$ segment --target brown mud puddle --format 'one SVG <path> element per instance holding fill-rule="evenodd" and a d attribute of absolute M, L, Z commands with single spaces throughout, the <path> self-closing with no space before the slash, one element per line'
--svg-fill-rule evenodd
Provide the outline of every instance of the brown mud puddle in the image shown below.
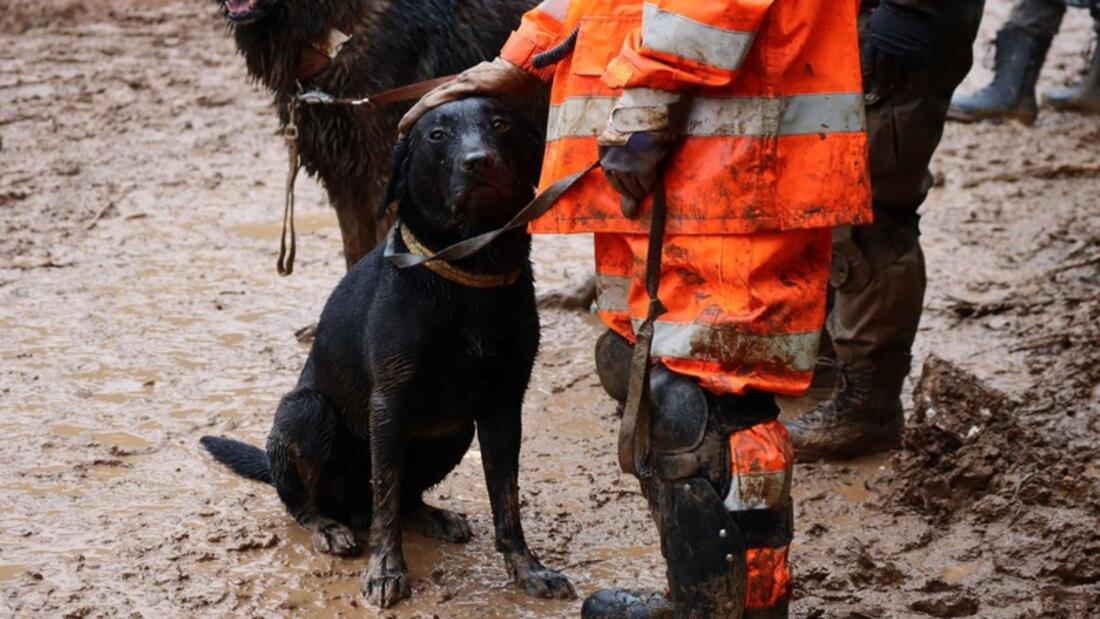
<path fill-rule="evenodd" d="M 300 616 L 372 616 L 358 593 L 366 560 L 318 556 L 268 487 L 234 478 L 199 452 L 198 436 L 220 432 L 262 444 L 279 396 L 293 385 L 307 349 L 294 340 L 294 330 L 312 322 L 343 269 L 338 231 L 317 185 L 300 183 L 299 266 L 290 279 L 273 273 L 285 161 L 266 94 L 251 87 L 210 2 L 107 3 L 79 0 L 32 3 L 18 0 L 0 18 L 0 195 L 6 233 L 0 237 L 0 453 L 0 612 L 6 616 Z M 1100 549 L 1096 543 L 1100 384 L 1098 177 L 1094 174 L 1100 121 L 1046 113 L 1034 129 L 1011 125 L 950 126 L 935 167 L 941 181 L 924 209 L 924 237 L 931 283 L 916 357 L 939 354 L 1018 403 L 1008 420 L 955 443 L 916 425 L 904 453 L 851 462 L 800 466 L 796 471 L 797 533 L 792 552 L 796 583 L 795 617 L 1100 616 Z M 664 572 L 634 479 L 618 473 L 614 453 L 617 420 L 592 371 L 591 346 L 602 328 L 592 316 L 546 310 L 541 354 L 525 407 L 521 500 L 529 540 L 548 564 L 566 571 L 581 594 L 616 584 L 658 589 Z M 476 538 L 465 546 L 444 545 L 409 534 L 405 540 L 415 596 L 383 617 L 575 617 L 580 603 L 530 600 L 510 585 L 491 538 L 491 517 L 476 451 L 428 499 L 469 514 Z M 572 285 L 592 269 L 588 239 L 539 238 L 534 255 L 541 291 Z M 1090 31 L 1081 11 L 1072 13 L 1044 71 L 1044 87 L 1071 77 Z M 978 56 L 1008 10 L 1007 1 L 990 2 Z M 966 87 L 981 85 L 990 74 L 979 66 Z"/>

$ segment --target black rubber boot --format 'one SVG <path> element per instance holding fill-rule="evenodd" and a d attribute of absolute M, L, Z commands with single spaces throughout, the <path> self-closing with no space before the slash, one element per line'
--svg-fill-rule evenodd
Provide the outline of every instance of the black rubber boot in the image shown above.
<path fill-rule="evenodd" d="M 1015 119 L 1027 124 L 1033 124 L 1038 114 L 1035 89 L 1040 70 L 1051 43 L 1052 37 L 1040 37 L 1012 25 L 1007 25 L 998 32 L 995 45 L 994 79 L 988 86 L 972 94 L 953 97 L 947 118 L 963 122 L 971 122 L 986 119 Z"/>
<path fill-rule="evenodd" d="M 587 597 L 582 606 L 581 613 L 582 619 L 672 619 L 675 615 L 673 604 L 661 593 L 648 593 L 617 589 L 601 589 Z"/>
<path fill-rule="evenodd" d="M 1094 44 L 1091 56 L 1089 69 L 1083 79 L 1077 84 L 1071 87 L 1057 88 L 1044 94 L 1044 103 L 1058 110 L 1100 115 L 1100 48 L 1100 39 Z"/>

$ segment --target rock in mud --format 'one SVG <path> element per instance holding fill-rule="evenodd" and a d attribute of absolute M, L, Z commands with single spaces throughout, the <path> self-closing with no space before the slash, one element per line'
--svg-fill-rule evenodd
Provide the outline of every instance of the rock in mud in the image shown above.
<path fill-rule="evenodd" d="M 931 515 L 948 516 L 958 508 L 984 495 L 1003 468 L 998 466 L 1006 450 L 1022 444 L 1021 432 L 1016 422 L 1017 405 L 1002 393 L 986 385 L 976 377 L 953 363 L 932 355 L 926 361 L 914 393 L 915 410 L 913 416 L 914 423 L 907 431 L 903 442 L 905 450 L 899 470 L 904 489 L 902 498 L 908 505 Z"/>

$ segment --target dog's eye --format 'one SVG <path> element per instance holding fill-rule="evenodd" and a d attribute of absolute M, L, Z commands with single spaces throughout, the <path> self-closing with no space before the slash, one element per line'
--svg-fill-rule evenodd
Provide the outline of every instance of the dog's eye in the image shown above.
<path fill-rule="evenodd" d="M 497 118 L 492 121 L 492 126 L 495 130 L 503 132 L 510 130 L 510 123 L 506 120 L 502 118 Z"/>
<path fill-rule="evenodd" d="M 447 134 L 444 130 L 440 129 L 435 129 L 429 133 L 429 139 L 433 142 L 440 142 L 445 139 Z"/>

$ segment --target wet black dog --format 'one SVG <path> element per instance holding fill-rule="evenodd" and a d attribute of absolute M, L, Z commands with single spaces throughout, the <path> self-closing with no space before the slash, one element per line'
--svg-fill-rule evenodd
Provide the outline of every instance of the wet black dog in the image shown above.
<path fill-rule="evenodd" d="M 265 452 L 230 439 L 204 437 L 202 443 L 218 459 L 242 475 L 273 484 L 292 515 L 311 532 L 317 550 L 342 555 L 358 553 L 359 545 L 348 525 L 370 523 L 370 565 L 364 589 L 373 603 L 385 608 L 410 594 L 401 546 L 401 524 L 416 526 L 430 536 L 453 542 L 466 542 L 472 534 L 464 516 L 424 504 L 421 493 L 440 482 L 462 459 L 477 433 L 494 518 L 497 545 L 513 578 L 534 596 L 567 597 L 574 593 L 565 577 L 543 566 L 526 545 L 520 522 L 517 481 L 522 405 L 540 336 L 529 257 L 530 237 L 521 229 L 501 236 L 481 252 L 457 262 L 399 270 L 377 248 L 351 270 L 326 302 L 316 338 L 296 389 L 282 398 Z M 399 226 L 392 245 L 397 252 L 423 253 L 501 226 L 531 198 L 541 161 L 541 137 L 534 124 L 502 103 L 489 99 L 470 99 L 439 107 L 423 118 L 398 145 L 386 203 L 397 202 Z"/>
<path fill-rule="evenodd" d="M 300 89 L 318 89 L 337 97 L 363 97 L 430 78 L 455 73 L 496 55 L 533 0 L 216 0 L 232 30 L 238 51 L 243 54 L 249 74 L 273 93 L 281 124 L 287 124 L 289 103 Z M 303 106 L 299 123 L 301 158 L 306 171 L 322 180 L 339 220 L 348 268 L 374 247 L 388 227 L 373 216 L 384 189 L 397 122 L 409 104 L 399 104 L 380 109 L 340 106 Z"/>

